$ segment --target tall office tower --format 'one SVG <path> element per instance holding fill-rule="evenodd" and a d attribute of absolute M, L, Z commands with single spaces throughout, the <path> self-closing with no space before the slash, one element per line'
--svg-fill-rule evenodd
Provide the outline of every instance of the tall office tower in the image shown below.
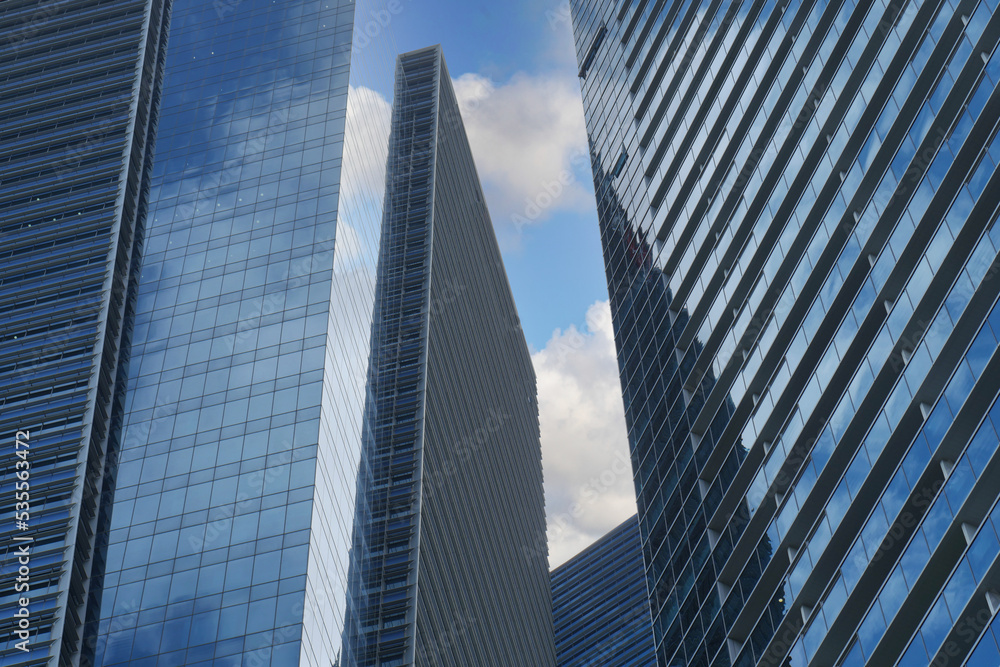
<path fill-rule="evenodd" d="M 552 571 L 551 578 L 557 666 L 562 667 L 646 667 L 656 662 L 637 517 L 633 516 L 582 552 Z"/>
<path fill-rule="evenodd" d="M 0 663 L 7 665 L 78 665 L 85 623 L 94 619 L 100 603 L 103 544 L 94 538 L 105 526 L 115 458 L 121 432 L 123 393 L 135 307 L 135 289 L 144 230 L 168 8 L 162 0 L 115 0 L 107 2 L 44 2 L 9 0 L 0 6 L 0 348 L 0 430 L 4 444 L 1 539 L 4 556 L 0 571 Z M 15 499 L 15 482 L 21 482 L 22 496 Z"/>
<path fill-rule="evenodd" d="M 332 665 L 339 654 L 358 463 L 374 282 L 343 280 L 357 262 L 358 238 L 378 231 L 346 227 L 339 206 L 355 5 L 348 0 L 230 1 L 177 0 L 173 5 L 147 235 L 138 298 L 124 435 L 108 542 L 103 611 L 97 631 L 95 663 L 103 665 Z"/>
<path fill-rule="evenodd" d="M 514 665 L 555 666 L 547 560 L 537 552 L 537 536 L 544 535 L 545 523 L 535 377 L 448 72 L 439 45 L 398 57 L 372 340 L 367 426 L 353 547 L 351 612 L 345 634 L 344 665 L 489 666 Z"/>
<path fill-rule="evenodd" d="M 993 2 L 785 1 L 571 2 L 639 508 L 639 517 L 659 665 L 885 665 L 998 664 L 992 629 L 1000 597 L 1000 547 L 994 530 L 1000 461 L 997 452 L 1000 312 L 994 310 L 1000 286 L 996 269 L 1000 96 L 1000 20 Z"/>

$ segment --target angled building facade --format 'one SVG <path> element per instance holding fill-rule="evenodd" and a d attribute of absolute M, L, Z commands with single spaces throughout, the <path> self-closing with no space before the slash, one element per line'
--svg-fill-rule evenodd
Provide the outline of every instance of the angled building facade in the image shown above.
<path fill-rule="evenodd" d="M 997 278 L 1000 92 L 1000 22 L 994 2 L 640 1 L 615 3 L 572 0 L 574 28 L 639 508 L 639 523 L 659 666 L 813 666 L 997 664 L 993 633 L 1000 589 L 1000 546 L 994 526 L 1000 465 L 997 449 L 1000 315 Z"/>
<path fill-rule="evenodd" d="M 345 632 L 344 665 L 488 666 L 523 664 L 555 666 L 548 571 L 544 558 L 526 557 L 545 525 L 535 377 L 440 46 L 403 54 L 398 58 L 373 330 L 364 456 L 359 483 L 353 550 L 349 622 Z"/>
<path fill-rule="evenodd" d="M 551 575 L 557 666 L 562 667 L 640 667 L 655 664 L 655 654 L 637 517 L 633 516 L 582 552 L 552 571 Z"/>
<path fill-rule="evenodd" d="M 0 431 L 9 445 L 1 488 L 5 520 L 0 527 L 4 556 L 0 572 L 0 663 L 7 665 L 76 665 L 94 650 L 85 640 L 86 627 L 97 620 L 102 596 L 102 571 L 115 463 L 120 445 L 124 392 L 136 306 L 136 286 L 145 227 L 170 2 L 159 0 L 42 3 L 16 0 L 0 6 L 0 238 L 3 242 L 0 278 Z"/>

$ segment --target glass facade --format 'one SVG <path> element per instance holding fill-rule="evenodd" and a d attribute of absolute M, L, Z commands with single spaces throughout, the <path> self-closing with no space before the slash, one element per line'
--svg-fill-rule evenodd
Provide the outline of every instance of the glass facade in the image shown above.
<path fill-rule="evenodd" d="M 552 571 L 551 578 L 557 661 L 558 667 L 645 667 L 656 662 L 637 516 L 633 516 L 572 559 Z"/>
<path fill-rule="evenodd" d="M 994 1 L 950 0 L 939 2 L 726 0 L 571 2 L 639 509 L 639 522 L 659 665 L 888 665 L 995 664 L 998 649 L 990 627 L 1000 604 L 1000 550 L 992 520 L 1000 472 L 994 402 L 999 391 L 997 230 L 1000 93 L 1000 22 Z"/>
<path fill-rule="evenodd" d="M 123 413 L 124 386 L 136 305 L 136 281 L 145 230 L 153 144 L 160 93 L 168 6 L 160 0 L 106 0 L 102 2 L 43 2 L 11 0 L 0 6 L 0 319 L 0 432 L 4 441 L 0 535 L 4 556 L 0 572 L 0 665 L 85 664 L 95 648 L 83 637 L 100 612 L 106 528 Z M 27 599 L 28 629 L 18 625 L 19 599 Z M 15 450 L 15 437 L 27 447 Z"/>
<path fill-rule="evenodd" d="M 364 378 L 372 311 L 374 265 L 365 241 L 378 238 L 378 213 L 346 221 L 340 206 L 355 4 L 341 0 L 224 0 L 219 2 L 174 1 L 139 293 L 113 518 L 103 538 L 108 542 L 103 612 L 98 630 L 97 665 L 332 665 L 339 660 L 364 400 Z"/>
<path fill-rule="evenodd" d="M 551 601 L 545 552 L 532 551 L 545 526 L 535 377 L 440 46 L 402 54 L 397 63 L 384 216 L 378 271 L 362 465 L 359 477 L 344 664 L 362 666 L 554 665 Z"/>

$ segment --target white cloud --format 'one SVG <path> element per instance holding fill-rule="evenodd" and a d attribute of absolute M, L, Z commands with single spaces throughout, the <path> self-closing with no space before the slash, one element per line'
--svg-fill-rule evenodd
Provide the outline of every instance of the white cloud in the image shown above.
<path fill-rule="evenodd" d="M 363 86 L 350 86 L 348 96 L 336 238 L 335 270 L 339 274 L 361 269 L 374 273 L 378 249 L 378 236 L 381 224 L 388 145 L 391 122 L 391 104 L 378 92 Z"/>
<path fill-rule="evenodd" d="M 538 74 L 516 73 L 507 82 L 497 85 L 480 74 L 466 73 L 453 80 L 465 126 L 498 232 L 502 237 L 524 225 L 543 221 L 558 210 L 587 211 L 594 205 L 584 120 L 578 82 L 569 70 L 562 69 Z"/>
<path fill-rule="evenodd" d="M 579 86 L 573 68 L 561 67 L 537 74 L 519 72 L 500 85 L 477 73 L 466 73 L 453 80 L 465 127 L 502 247 L 507 247 L 523 225 L 544 221 L 555 212 L 567 210 L 585 212 L 593 209 L 591 174 Z M 353 85 L 349 91 L 341 191 L 342 209 L 375 208 L 382 203 L 368 200 L 370 193 L 383 191 L 388 138 L 391 121 L 391 102 L 373 89 Z"/>
<path fill-rule="evenodd" d="M 581 331 L 574 326 L 564 331 L 557 329 L 543 350 L 532 355 L 537 378 L 548 521 L 549 561 L 553 567 L 559 565 L 633 514 L 636 508 L 609 304 L 599 300 L 587 310 L 585 329 Z"/>
<path fill-rule="evenodd" d="M 341 188 L 341 199 L 349 199 L 359 196 L 381 195 L 384 191 L 385 175 L 391 119 L 391 103 L 378 92 L 363 86 L 350 86 L 348 97 Z"/>

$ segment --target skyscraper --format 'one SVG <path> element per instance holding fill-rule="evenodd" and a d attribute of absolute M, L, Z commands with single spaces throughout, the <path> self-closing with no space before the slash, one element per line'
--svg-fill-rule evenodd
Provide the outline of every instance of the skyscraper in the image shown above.
<path fill-rule="evenodd" d="M 0 430 L 4 439 L 3 520 L 0 531 L 4 552 L 0 604 L 0 662 L 6 665 L 80 664 L 85 624 L 94 621 L 99 611 L 104 544 L 96 535 L 106 528 L 114 463 L 119 443 L 128 352 L 136 306 L 136 282 L 146 219 L 152 153 L 162 74 L 168 7 L 162 0 L 116 0 L 100 3 L 11 1 L 0 6 L 0 238 L 3 242 L 0 270 Z"/>
<path fill-rule="evenodd" d="M 436 46 L 404 54 L 398 58 L 369 377 L 369 395 L 353 549 L 349 622 L 345 632 L 344 665 L 555 666 L 547 561 L 530 555 L 545 524 L 535 377 L 441 48 Z"/>
<path fill-rule="evenodd" d="M 633 516 L 583 551 L 551 572 L 557 664 L 561 667 L 641 667 L 656 663 L 637 516 Z"/>
<path fill-rule="evenodd" d="M 177 0 L 173 5 L 147 235 L 138 295 L 125 424 L 111 525 L 101 538 L 108 541 L 103 612 L 97 632 L 97 665 L 152 664 L 332 665 L 339 655 L 358 464 L 373 283 L 350 279 L 361 237 L 377 237 L 378 229 L 350 228 L 340 202 L 355 3 L 335 0 L 201 2 Z M 370 43 L 364 57 L 378 55 Z"/>
<path fill-rule="evenodd" d="M 998 664 L 993 632 L 1000 580 L 996 532 L 998 392 L 997 227 L 1000 94 L 1000 22 L 993 2 L 645 2 L 571 1 L 639 510 L 639 520 L 659 665 L 958 665 L 971 655 L 980 664 Z"/>

